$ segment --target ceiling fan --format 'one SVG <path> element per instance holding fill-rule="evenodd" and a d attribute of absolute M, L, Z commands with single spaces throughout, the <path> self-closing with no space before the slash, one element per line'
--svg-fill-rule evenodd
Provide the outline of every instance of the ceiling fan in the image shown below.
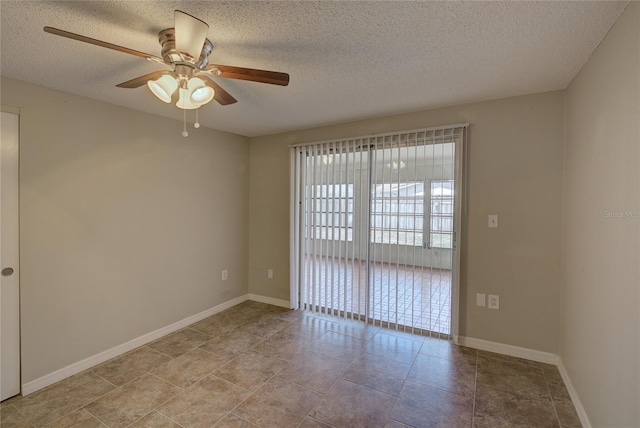
<path fill-rule="evenodd" d="M 170 70 L 159 70 L 116 85 L 120 88 L 137 88 L 145 84 L 161 100 L 166 103 L 174 101 L 177 107 L 184 110 L 197 109 L 214 99 L 221 105 L 233 104 L 238 101 L 214 81 L 212 76 L 285 86 L 289 85 L 289 75 L 285 73 L 231 66 L 209 64 L 209 58 L 213 45 L 207 38 L 208 24 L 182 11 L 174 10 L 174 27 L 160 31 L 158 35 L 161 48 L 161 57 L 95 39 L 48 26 L 44 27 L 45 32 L 118 51 L 143 58 L 170 67 Z M 183 135 L 188 136 L 185 128 Z M 196 119 L 195 127 L 199 126 Z"/>

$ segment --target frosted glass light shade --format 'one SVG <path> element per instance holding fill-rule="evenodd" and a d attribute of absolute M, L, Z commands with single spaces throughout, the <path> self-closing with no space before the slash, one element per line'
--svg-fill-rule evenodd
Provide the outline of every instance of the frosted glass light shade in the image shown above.
<path fill-rule="evenodd" d="M 194 105 L 200 106 L 206 104 L 212 100 L 216 92 L 210 87 L 204 84 L 204 83 L 200 78 L 194 77 L 188 81 L 188 86 L 190 94 L 190 100 Z"/>
<path fill-rule="evenodd" d="M 177 107 L 183 109 L 195 109 L 199 107 L 199 105 L 197 105 L 191 102 L 190 93 L 191 91 L 184 89 L 180 89 L 179 94 L 179 98 L 176 104 Z"/>
<path fill-rule="evenodd" d="M 178 84 L 175 78 L 169 75 L 163 75 L 160 79 L 153 81 L 147 81 L 147 85 L 153 94 L 157 96 L 161 100 L 166 103 L 170 103 L 172 95 L 178 87 Z"/>

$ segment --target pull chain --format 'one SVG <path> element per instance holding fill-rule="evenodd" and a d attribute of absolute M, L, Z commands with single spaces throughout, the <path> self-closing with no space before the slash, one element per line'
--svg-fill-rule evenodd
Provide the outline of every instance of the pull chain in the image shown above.
<path fill-rule="evenodd" d="M 198 106 L 195 110 L 196 114 L 196 119 L 194 124 L 194 128 L 199 128 L 200 126 L 198 116 L 199 108 Z"/>
<path fill-rule="evenodd" d="M 186 109 L 184 109 L 184 101 L 183 102 L 183 129 L 182 136 L 187 138 L 188 134 L 186 127 Z M 183 101 L 184 99 L 184 92 L 183 92 L 182 97 Z M 184 89 L 180 89 L 182 90 L 180 91 L 184 91 Z"/>
<path fill-rule="evenodd" d="M 187 137 L 188 135 L 188 133 L 186 129 L 186 110 L 183 109 L 183 130 L 182 135 L 183 137 Z"/>

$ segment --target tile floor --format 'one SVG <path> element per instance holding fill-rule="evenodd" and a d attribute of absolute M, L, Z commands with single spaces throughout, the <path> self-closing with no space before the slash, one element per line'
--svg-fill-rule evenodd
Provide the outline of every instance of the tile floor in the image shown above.
<path fill-rule="evenodd" d="M 398 332 L 253 302 L 247 302 L 25 397 L 17 397 L 1 402 L 1 428 L 20 427 L 151 427 L 166 428 L 193 427 L 455 427 L 580 427 L 579 420 L 557 369 L 552 366 L 451 345 L 448 341 Z"/>
<path fill-rule="evenodd" d="M 369 264 L 356 260 L 314 256 L 307 256 L 305 264 L 305 282 L 304 291 L 305 301 L 310 305 L 321 306 L 323 312 L 334 310 L 338 313 L 345 310 L 349 313 L 364 315 L 367 310 L 367 289 L 369 288 L 369 317 L 375 319 L 378 325 L 386 326 L 397 324 L 405 328 L 439 333 L 446 336 L 450 335 L 451 313 L 451 270 L 424 267 L 399 265 L 391 263 L 373 263 Z M 371 287 L 367 287 L 367 278 L 366 269 L 370 266 L 370 279 Z"/>

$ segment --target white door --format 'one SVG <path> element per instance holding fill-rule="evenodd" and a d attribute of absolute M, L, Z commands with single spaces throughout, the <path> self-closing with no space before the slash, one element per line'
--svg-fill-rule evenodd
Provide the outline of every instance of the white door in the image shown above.
<path fill-rule="evenodd" d="M 19 265 L 18 216 L 18 157 L 19 115 L 2 111 L 0 123 L 1 134 L 0 141 L 1 154 L 0 177 L 0 199 L 1 203 L 0 216 L 0 331 L 1 335 L 0 344 L 0 399 L 4 400 L 20 393 L 20 335 L 19 312 Z"/>

